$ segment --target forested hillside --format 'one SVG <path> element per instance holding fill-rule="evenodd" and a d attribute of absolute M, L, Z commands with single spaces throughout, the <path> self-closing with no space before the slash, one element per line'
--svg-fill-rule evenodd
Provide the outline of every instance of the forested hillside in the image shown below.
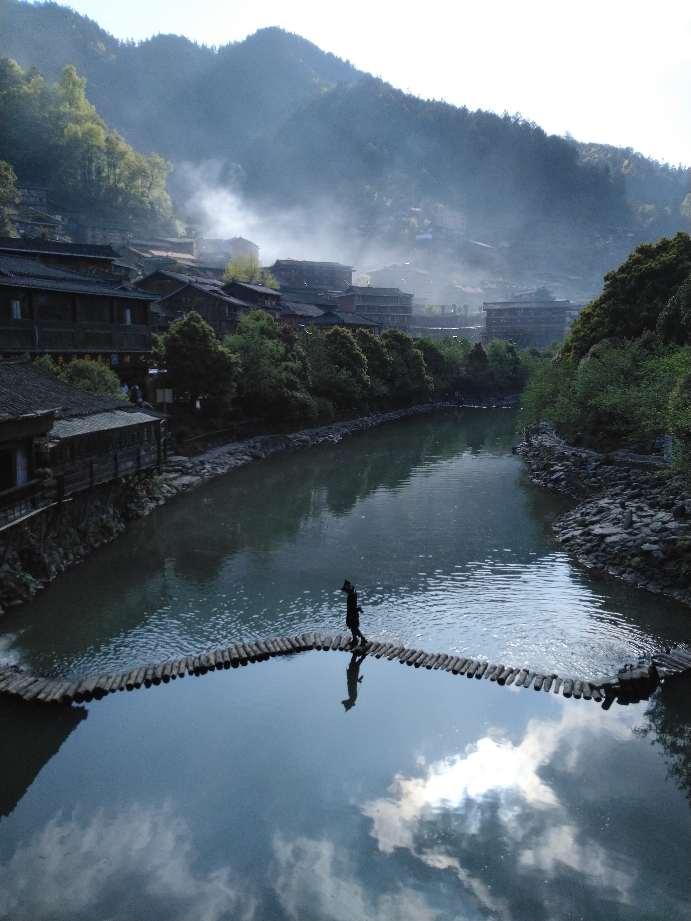
<path fill-rule="evenodd" d="M 132 149 L 117 132 L 110 131 L 86 96 L 84 82 L 70 64 L 66 66 L 57 82 L 49 86 L 36 70 L 23 70 L 12 60 L 0 58 L 0 160 L 10 164 L 19 179 L 36 181 L 48 188 L 53 210 L 92 222 L 116 223 L 137 232 L 174 232 L 172 203 L 164 187 L 171 165 L 154 153 L 146 157 Z"/>
<path fill-rule="evenodd" d="M 560 261 L 560 269 L 599 276 L 636 244 L 687 228 L 689 170 L 663 165 L 626 150 L 546 135 L 541 128 L 518 117 L 469 110 L 406 95 L 300 38 L 276 28 L 263 29 L 243 41 L 212 50 L 178 36 L 160 35 L 139 44 L 119 42 L 93 22 L 58 4 L 0 0 L 4 54 L 15 58 L 23 67 L 36 66 L 48 80 L 59 79 L 63 66 L 71 63 L 87 81 L 87 94 L 107 123 L 139 151 L 154 150 L 174 163 L 214 160 L 226 163 L 227 175 L 244 177 L 243 196 L 266 209 L 319 202 L 322 213 L 332 206 L 340 209 L 353 232 L 403 247 L 429 226 L 442 207 L 463 212 L 468 236 L 495 245 L 511 245 L 514 262 L 533 259 L 535 267 Z"/>

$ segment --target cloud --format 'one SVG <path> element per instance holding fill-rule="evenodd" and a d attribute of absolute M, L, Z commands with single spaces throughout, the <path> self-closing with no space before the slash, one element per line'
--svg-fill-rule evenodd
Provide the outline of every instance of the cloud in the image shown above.
<path fill-rule="evenodd" d="M 215 921 L 223 918 L 246 919 L 253 918 L 256 904 L 248 885 L 234 879 L 229 867 L 220 867 L 208 873 L 193 873 L 194 856 L 192 835 L 185 821 L 174 813 L 170 806 L 143 808 L 135 803 L 112 819 L 101 809 L 86 823 L 57 815 L 25 844 L 21 844 L 3 871 L 3 916 L 32 919 L 82 916 L 120 918 L 163 916 L 172 920 L 194 918 L 200 921 Z"/>
<path fill-rule="evenodd" d="M 321 921 L 416 921 L 436 921 L 442 913 L 431 907 L 420 893 L 410 887 L 402 885 L 394 892 L 375 895 L 369 894 L 357 879 L 343 852 L 338 851 L 329 839 L 317 840 L 301 837 L 287 842 L 278 834 L 274 840 L 274 853 L 278 870 L 273 887 L 288 918 L 301 919 L 317 918 Z"/>

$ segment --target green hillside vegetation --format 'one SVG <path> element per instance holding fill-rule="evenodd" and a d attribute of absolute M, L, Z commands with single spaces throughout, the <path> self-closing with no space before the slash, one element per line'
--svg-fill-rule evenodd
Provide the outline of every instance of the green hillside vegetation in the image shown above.
<path fill-rule="evenodd" d="M 686 472 L 691 472 L 691 237 L 681 232 L 673 238 L 639 246 L 619 268 L 606 276 L 603 294 L 582 311 L 558 357 L 534 370 L 523 397 L 523 422 L 545 420 L 554 423 L 565 437 L 606 449 L 629 445 L 645 450 L 659 435 L 669 432 L 676 436 L 677 461 Z"/>
<path fill-rule="evenodd" d="M 538 354 L 519 354 L 510 343 L 494 342 L 485 351 L 481 345 L 446 337 L 437 343 L 425 339 L 415 340 L 399 330 L 387 330 L 378 338 L 361 329 L 354 334 L 340 327 L 324 332 L 313 326 L 300 332 L 278 323 L 264 311 L 253 310 L 241 318 L 236 333 L 218 344 L 211 329 L 195 311 L 172 324 L 169 334 L 158 337 L 154 356 L 159 368 L 166 371 L 167 383 L 174 391 L 179 405 L 193 407 L 200 399 L 203 415 L 221 419 L 227 412 L 232 398 L 245 416 L 275 423 L 309 421 L 332 418 L 336 412 L 362 412 L 399 407 L 441 399 L 498 397 L 520 391 L 533 365 L 542 359 Z"/>
<path fill-rule="evenodd" d="M 145 157 L 131 148 L 116 131 L 110 131 L 86 96 L 85 83 L 72 65 L 65 66 L 58 81 L 51 86 L 33 69 L 23 69 L 13 60 L 3 58 L 0 62 L 0 159 L 8 163 L 19 178 L 37 181 L 49 188 L 52 210 L 96 221 L 118 223 L 127 228 L 141 232 L 172 232 L 175 227 L 171 200 L 165 189 L 166 178 L 172 166 L 154 153 Z"/>
<path fill-rule="evenodd" d="M 67 63 L 88 79 L 90 97 L 103 117 L 139 150 L 154 149 L 173 162 L 214 160 L 226 164 L 220 180 L 245 176 L 245 198 L 268 209 L 284 205 L 332 205 L 342 208 L 355 232 L 407 246 L 442 207 L 464 211 L 470 236 L 491 243 L 516 242 L 517 261 L 535 258 L 535 243 L 550 247 L 550 260 L 601 274 L 609 259 L 593 236 L 614 236 L 616 248 L 673 234 L 686 226 L 683 211 L 688 189 L 688 170 L 660 164 L 627 150 L 551 136 L 520 117 L 473 111 L 407 95 L 296 36 L 276 28 L 262 29 L 245 40 L 216 49 L 200 46 L 180 36 L 159 35 L 138 44 L 117 41 L 92 21 L 57 3 L 30 4 L 19 0 L 0 0 L 4 50 L 23 66 L 38 66 L 50 81 L 58 78 Z"/>

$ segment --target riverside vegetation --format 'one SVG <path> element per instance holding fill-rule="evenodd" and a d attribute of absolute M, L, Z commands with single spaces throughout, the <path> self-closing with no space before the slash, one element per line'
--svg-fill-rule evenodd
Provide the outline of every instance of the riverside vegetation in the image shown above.
<path fill-rule="evenodd" d="M 691 372 L 691 239 L 683 232 L 673 238 L 639 246 L 618 269 L 607 274 L 602 295 L 583 310 L 557 356 L 534 371 L 523 396 L 522 421 L 527 425 L 525 442 L 517 449 L 527 460 L 531 477 L 540 484 L 568 494 L 581 502 L 576 509 L 557 520 L 555 530 L 565 547 L 589 567 L 595 567 L 635 585 L 691 603 Z M 662 455 L 663 435 L 673 435 L 673 447 L 667 459 L 651 456 L 651 449 Z"/>

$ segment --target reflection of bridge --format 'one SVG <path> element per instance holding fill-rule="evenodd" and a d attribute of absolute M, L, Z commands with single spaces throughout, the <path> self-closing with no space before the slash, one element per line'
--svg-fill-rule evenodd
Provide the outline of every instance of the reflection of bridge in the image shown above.
<path fill-rule="evenodd" d="M 27 701 L 70 704 L 86 702 L 120 690 L 131 690 L 158 684 L 189 675 L 236 667 L 282 655 L 290 655 L 313 649 L 348 651 L 355 649 L 360 653 L 421 668 L 441 670 L 470 678 L 487 679 L 501 685 L 529 688 L 600 702 L 606 710 L 615 699 L 625 703 L 647 699 L 659 684 L 667 678 L 691 669 L 691 647 L 680 645 L 627 666 L 613 675 L 587 680 L 561 676 L 466 657 L 430 653 L 389 642 L 370 641 L 354 648 L 350 637 L 323 637 L 316 633 L 239 644 L 197 655 L 136 668 L 116 674 L 103 674 L 72 682 L 54 680 L 9 668 L 0 669 L 0 693 L 17 696 Z"/>

